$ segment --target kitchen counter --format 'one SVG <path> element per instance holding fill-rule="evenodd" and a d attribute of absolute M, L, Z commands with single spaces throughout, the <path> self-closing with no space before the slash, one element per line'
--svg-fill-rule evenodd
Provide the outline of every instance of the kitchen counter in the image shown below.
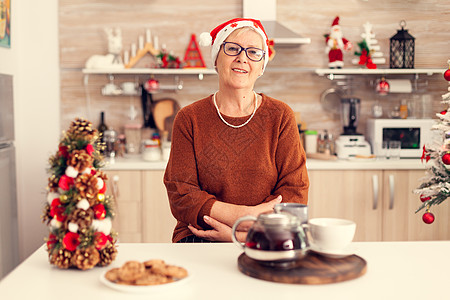
<path fill-rule="evenodd" d="M 307 159 L 307 166 L 308 170 L 402 170 L 425 169 L 426 164 L 422 163 L 420 159 L 402 159 L 398 160 L 376 159 L 369 160 L 365 159 L 355 160 L 327 160 Z M 127 158 L 117 158 L 114 163 L 106 165 L 105 170 L 164 170 L 168 161 L 160 161 L 152 162 L 144 161 L 138 156 Z"/>
<path fill-rule="evenodd" d="M 355 253 L 367 261 L 367 273 L 356 279 L 338 283 L 319 285 L 281 284 L 257 279 L 242 274 L 237 268 L 237 258 L 242 252 L 237 246 L 231 243 L 191 244 L 118 244 L 118 256 L 112 264 L 104 268 L 97 267 L 88 271 L 72 270 L 61 270 L 49 264 L 45 246 L 42 246 L 0 282 L 0 299 L 7 299 L 109 299 L 221 299 L 351 299 L 443 299 L 448 296 L 448 284 L 450 277 L 450 241 L 429 241 L 425 242 L 355 242 L 351 246 Z M 127 294 L 111 289 L 100 282 L 99 278 L 108 269 L 121 266 L 125 261 L 132 260 L 143 261 L 156 258 L 163 259 L 168 263 L 182 266 L 190 272 L 190 276 L 175 288 L 168 286 L 163 289 L 145 294 Z"/>

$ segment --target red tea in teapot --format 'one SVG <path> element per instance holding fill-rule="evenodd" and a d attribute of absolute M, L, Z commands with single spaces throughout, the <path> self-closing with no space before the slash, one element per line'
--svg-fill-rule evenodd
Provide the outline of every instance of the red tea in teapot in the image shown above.
<path fill-rule="evenodd" d="M 298 232 L 293 231 L 279 230 L 264 229 L 258 228 L 254 228 L 249 231 L 247 237 L 246 241 L 245 246 L 250 248 L 260 250 L 281 251 L 288 250 L 301 249 L 301 239 Z"/>

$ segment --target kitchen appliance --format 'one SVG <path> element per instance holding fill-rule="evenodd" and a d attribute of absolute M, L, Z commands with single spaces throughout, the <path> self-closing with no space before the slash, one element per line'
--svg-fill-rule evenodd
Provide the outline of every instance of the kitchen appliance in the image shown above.
<path fill-rule="evenodd" d="M 344 133 L 336 140 L 336 153 L 339 159 L 347 159 L 358 155 L 367 156 L 371 155 L 370 144 L 365 139 L 363 135 L 357 132 L 357 128 L 360 106 L 360 99 L 356 98 L 343 98 L 341 101 L 341 120 L 343 124 Z"/>
<path fill-rule="evenodd" d="M 16 172 L 15 157 L 14 134 L 13 94 L 13 78 L 9 75 L 0 74 L 0 280 L 17 266 L 19 262 L 18 251 L 18 219 L 16 189 Z"/>
<path fill-rule="evenodd" d="M 367 136 L 374 153 L 379 153 L 382 149 L 382 143 L 392 141 L 400 141 L 401 143 L 400 158 L 421 158 L 424 144 L 432 141 L 435 134 L 431 129 L 434 123 L 434 119 L 367 119 Z"/>

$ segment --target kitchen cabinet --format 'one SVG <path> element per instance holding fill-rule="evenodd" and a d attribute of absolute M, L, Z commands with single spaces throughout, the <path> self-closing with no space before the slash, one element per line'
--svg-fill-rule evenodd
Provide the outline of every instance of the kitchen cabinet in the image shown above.
<path fill-rule="evenodd" d="M 421 203 L 418 195 L 412 192 L 419 184 L 419 179 L 425 176 L 424 170 L 310 170 L 309 174 L 311 185 L 309 195 L 309 217 L 334 217 L 354 220 L 357 224 L 357 228 L 354 241 L 402 241 L 425 240 L 441 240 L 450 239 L 450 228 L 448 218 L 450 214 L 450 207 L 447 201 L 432 209 L 436 217 L 435 223 L 428 225 L 422 222 L 423 210 L 415 215 L 415 211 Z"/>
<path fill-rule="evenodd" d="M 171 213 L 169 207 L 167 195 L 162 180 L 164 170 L 139 171 L 119 170 L 109 170 L 104 172 L 108 175 L 107 188 L 107 194 L 113 195 L 115 199 L 115 211 L 116 215 L 113 221 L 113 228 L 119 235 L 118 237 L 120 242 L 141 242 L 145 243 L 158 242 L 171 242 L 172 233 L 176 222 Z"/>
<path fill-rule="evenodd" d="M 142 210 L 143 218 L 143 238 L 144 242 L 171 242 L 174 228 L 176 224 L 176 220 L 171 213 L 166 189 L 163 183 L 164 170 L 152 170 L 150 171 L 142 171 L 143 204 Z"/>

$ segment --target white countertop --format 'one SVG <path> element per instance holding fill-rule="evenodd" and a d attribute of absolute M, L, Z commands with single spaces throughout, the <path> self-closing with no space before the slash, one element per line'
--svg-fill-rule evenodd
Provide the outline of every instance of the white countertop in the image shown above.
<path fill-rule="evenodd" d="M 369 160 L 334 160 L 336 161 L 329 160 L 307 159 L 307 166 L 308 170 L 394 170 L 402 170 L 425 169 L 426 164 L 422 163 L 420 159 L 381 160 L 377 159 Z M 117 158 L 114 163 L 108 165 L 103 169 L 108 170 L 164 170 L 168 161 L 162 161 L 150 162 L 142 160 L 139 155 L 134 157 L 126 158 Z"/>
<path fill-rule="evenodd" d="M 0 299 L 66 299 L 197 299 L 312 299 L 316 300 L 329 299 L 363 300 L 380 299 L 446 299 L 449 290 L 448 285 L 450 278 L 450 241 L 430 241 L 428 242 L 356 242 L 352 244 L 353 251 L 367 261 L 367 273 L 360 278 L 338 283 L 318 285 L 284 284 L 255 279 L 240 272 L 237 266 L 237 258 L 242 252 L 237 246 L 231 243 L 193 244 L 118 244 L 118 257 L 111 265 L 103 268 L 99 267 L 86 271 L 74 270 L 61 270 L 49 264 L 47 254 L 43 245 L 0 282 Z M 192 274 L 183 285 L 145 294 L 127 294 L 112 289 L 102 284 L 98 278 L 108 269 L 121 266 L 125 261 L 132 260 L 143 261 L 156 258 L 163 259 L 168 263 L 185 267 Z"/>

